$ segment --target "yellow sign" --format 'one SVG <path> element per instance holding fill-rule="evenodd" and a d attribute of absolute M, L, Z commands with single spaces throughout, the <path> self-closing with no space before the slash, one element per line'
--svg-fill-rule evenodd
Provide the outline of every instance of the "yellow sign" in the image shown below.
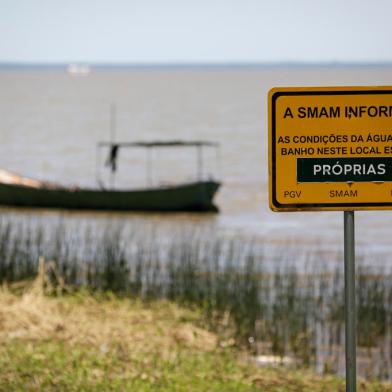
<path fill-rule="evenodd" d="M 270 208 L 277 211 L 320 210 L 357 210 L 392 209 L 392 86 L 390 87 L 324 87 L 302 88 L 274 88 L 269 93 L 269 162 Z"/>

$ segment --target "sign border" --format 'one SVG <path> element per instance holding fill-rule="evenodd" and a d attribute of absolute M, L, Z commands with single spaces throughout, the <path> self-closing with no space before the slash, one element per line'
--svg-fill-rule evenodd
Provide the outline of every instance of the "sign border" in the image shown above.
<path fill-rule="evenodd" d="M 275 211 L 342 211 L 365 210 L 373 210 L 392 209 L 392 197 L 391 202 L 369 203 L 298 203 L 282 204 L 278 202 L 276 195 L 276 102 L 279 97 L 284 96 L 288 96 L 347 95 L 377 95 L 388 94 L 392 95 L 392 86 L 363 86 L 359 87 L 353 86 L 343 86 L 341 87 L 280 87 L 272 88 L 269 92 L 268 98 L 269 110 L 269 162 L 270 208 Z"/>

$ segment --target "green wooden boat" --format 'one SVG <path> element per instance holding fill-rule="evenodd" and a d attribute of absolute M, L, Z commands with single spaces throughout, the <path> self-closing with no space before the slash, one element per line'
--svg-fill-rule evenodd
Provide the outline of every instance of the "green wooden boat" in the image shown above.
<path fill-rule="evenodd" d="M 116 170 L 116 161 L 119 148 L 130 147 L 156 148 L 163 147 L 196 147 L 198 158 L 198 180 L 191 182 L 161 186 L 152 186 L 141 189 L 106 189 L 102 184 L 95 189 L 72 187 L 64 187 L 56 184 L 39 181 L 21 177 L 6 171 L 0 171 L 0 204 L 4 206 L 96 210 L 160 211 L 219 211 L 213 203 L 213 198 L 221 183 L 212 179 L 204 179 L 202 171 L 202 160 L 201 151 L 202 147 L 211 146 L 217 147 L 215 143 L 197 141 L 193 142 L 169 141 L 171 142 L 149 142 L 117 143 L 107 142 L 98 144 L 98 148 L 109 148 L 109 157 L 106 163 L 110 167 L 113 177 Z"/>
<path fill-rule="evenodd" d="M 204 181 L 149 189 L 129 190 L 104 190 L 60 188 L 34 187 L 22 185 L 0 183 L 0 204 L 8 206 L 75 209 L 104 210 L 163 211 L 217 211 L 211 200 L 219 187 L 219 183 L 212 181 Z"/>

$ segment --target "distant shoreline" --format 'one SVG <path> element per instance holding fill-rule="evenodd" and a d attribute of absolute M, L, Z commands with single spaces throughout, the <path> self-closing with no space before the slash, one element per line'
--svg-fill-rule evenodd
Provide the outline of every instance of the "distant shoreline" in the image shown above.
<path fill-rule="evenodd" d="M 237 63 L 233 62 L 221 63 L 128 63 L 103 63 L 73 62 L 72 64 L 89 67 L 95 71 L 120 71 L 127 70 L 131 71 L 136 70 L 138 71 L 143 70 L 149 71 L 162 70 L 172 71 L 183 70 L 200 71 L 207 70 L 255 70 L 282 69 L 336 69 L 359 68 L 392 68 L 392 62 L 322 62 L 318 63 L 292 62 L 251 63 Z M 13 62 L 0 62 L 0 71 L 67 71 L 71 63 L 57 63 Z"/>

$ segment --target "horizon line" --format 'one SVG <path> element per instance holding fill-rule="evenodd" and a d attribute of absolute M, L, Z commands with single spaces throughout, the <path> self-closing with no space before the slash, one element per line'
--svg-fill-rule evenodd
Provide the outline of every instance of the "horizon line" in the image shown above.
<path fill-rule="evenodd" d="M 267 61 L 263 62 L 259 61 L 199 61 L 187 61 L 147 62 L 106 61 L 96 61 L 92 62 L 84 61 L 72 61 L 68 62 L 62 61 L 0 61 L 0 68 L 67 68 L 71 65 L 86 66 L 97 69 L 120 68 L 205 68 L 257 68 L 290 67 L 385 67 L 392 66 L 392 60 L 390 61 Z"/>

